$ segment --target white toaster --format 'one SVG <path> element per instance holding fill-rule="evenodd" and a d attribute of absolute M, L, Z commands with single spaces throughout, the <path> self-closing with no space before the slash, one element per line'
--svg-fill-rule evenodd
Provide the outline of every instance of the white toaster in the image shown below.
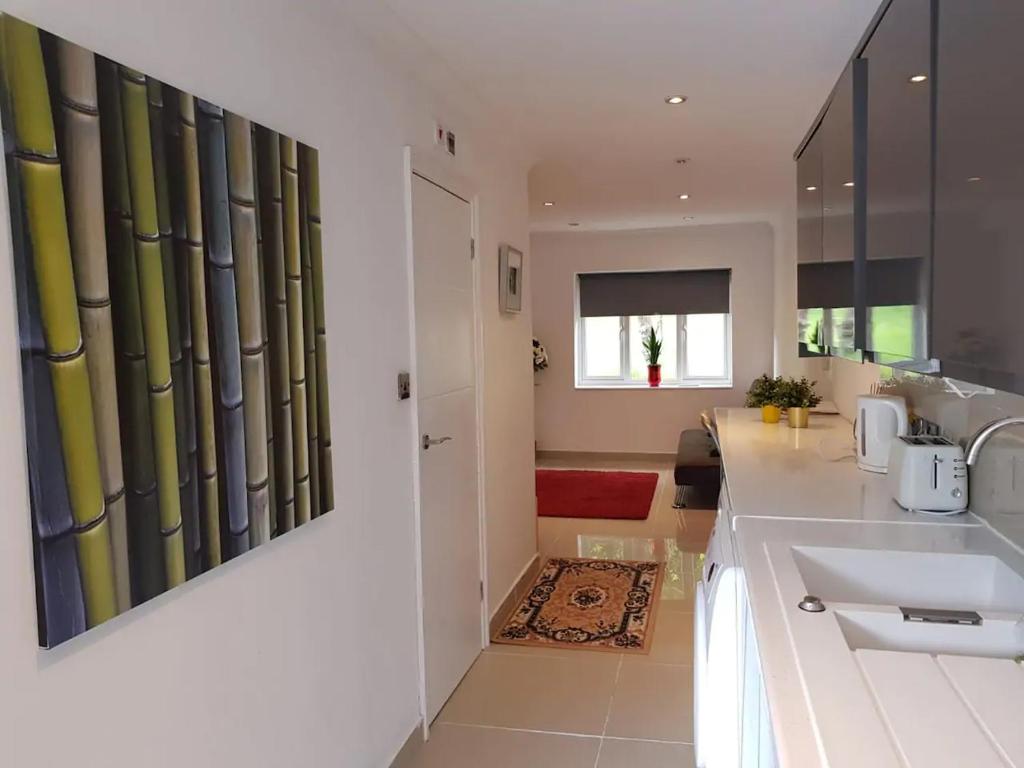
<path fill-rule="evenodd" d="M 968 505 L 968 472 L 962 447 L 943 437 L 929 436 L 898 436 L 892 441 L 888 469 L 888 476 L 893 497 L 900 506 L 910 511 L 953 513 L 964 511 Z"/>

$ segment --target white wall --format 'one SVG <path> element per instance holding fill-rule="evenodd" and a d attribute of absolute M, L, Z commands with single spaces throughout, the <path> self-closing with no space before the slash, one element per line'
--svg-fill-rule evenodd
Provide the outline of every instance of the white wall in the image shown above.
<path fill-rule="evenodd" d="M 501 595 L 534 552 L 532 380 L 529 359 L 530 314 L 499 318 L 496 307 L 498 241 L 527 242 L 526 160 L 501 142 L 453 81 L 444 98 L 403 71 L 418 63 L 394 58 L 356 32 L 337 2 L 166 0 L 130 4 L 113 0 L 4 0 L 2 9 L 320 148 L 325 264 L 337 511 L 49 652 L 38 651 L 21 409 L 9 407 L 0 411 L 0 479 L 7 503 L 0 520 L 0 742 L 3 765 L 32 766 L 385 766 L 419 720 L 412 496 L 413 427 L 409 407 L 395 396 L 395 373 L 410 368 L 402 146 L 429 145 L 435 116 L 459 127 L 458 172 L 474 180 L 481 197 L 481 255 L 483 259 L 488 531 L 491 594 Z M 5 220 L 0 234 L 0 362 L 0 400 L 21 402 L 9 233 Z"/>
<path fill-rule="evenodd" d="M 531 236 L 534 331 L 549 351 L 550 367 L 536 375 L 536 431 L 539 449 L 611 452 L 674 452 L 681 428 L 697 426 L 701 409 L 742 404 L 751 380 L 773 367 L 773 231 L 770 225 L 757 223 L 611 232 L 535 233 Z M 579 272 L 610 270 L 696 269 L 732 268 L 733 388 L 709 389 L 648 388 L 619 390 L 574 388 L 574 276 Z"/>

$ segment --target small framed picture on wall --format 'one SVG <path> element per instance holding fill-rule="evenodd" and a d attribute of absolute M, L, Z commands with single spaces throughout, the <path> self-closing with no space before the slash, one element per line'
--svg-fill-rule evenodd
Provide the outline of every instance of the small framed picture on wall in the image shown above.
<path fill-rule="evenodd" d="M 522 307 L 522 292 L 524 276 L 524 261 L 522 252 L 507 244 L 502 244 L 499 249 L 499 305 L 502 312 L 519 313 Z"/>

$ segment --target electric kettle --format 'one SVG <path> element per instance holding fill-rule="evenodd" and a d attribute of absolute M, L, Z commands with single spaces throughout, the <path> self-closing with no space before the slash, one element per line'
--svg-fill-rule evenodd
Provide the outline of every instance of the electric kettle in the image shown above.
<path fill-rule="evenodd" d="M 888 395 L 861 395 L 857 401 L 857 416 L 854 427 L 856 443 L 857 466 L 863 470 L 880 473 L 887 473 L 892 442 L 898 435 L 906 435 L 909 431 L 909 423 L 906 403 L 903 397 Z"/>

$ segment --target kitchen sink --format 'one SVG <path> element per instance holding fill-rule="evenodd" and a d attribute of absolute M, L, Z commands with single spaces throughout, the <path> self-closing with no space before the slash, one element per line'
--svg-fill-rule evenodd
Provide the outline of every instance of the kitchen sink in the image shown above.
<path fill-rule="evenodd" d="M 807 592 L 821 598 L 826 603 L 848 603 L 938 609 L 957 609 L 1024 614 L 1024 579 L 999 558 L 992 555 L 883 550 L 812 546 L 793 546 L 792 555 Z"/>
<path fill-rule="evenodd" d="M 961 625 L 905 621 L 902 612 L 897 609 L 853 609 L 839 608 L 834 613 L 849 648 L 854 651 L 863 649 L 938 654 L 945 654 L 1012 659 L 1024 653 L 1024 623 L 1019 616 L 986 617 L 977 625 Z"/>

